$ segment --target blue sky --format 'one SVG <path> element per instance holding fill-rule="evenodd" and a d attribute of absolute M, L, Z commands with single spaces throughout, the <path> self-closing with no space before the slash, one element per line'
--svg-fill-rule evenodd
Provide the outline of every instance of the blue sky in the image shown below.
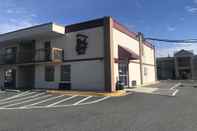
<path fill-rule="evenodd" d="M 153 37 L 173 39 L 184 39 L 197 38 L 197 31 L 196 27 L 197 23 L 197 0 L 5 0 L 1 0 L 0 9 L 0 33 L 9 32 L 18 29 L 52 21 L 61 24 L 65 25 L 87 20 L 105 16 L 111 16 L 113 17 L 126 26 L 132 31 L 139 31 L 144 33 L 145 37 Z M 178 45 L 166 43 L 161 43 L 155 42 L 157 49 L 157 56 L 166 56 L 173 53 L 175 51 L 183 48 L 193 50 L 197 53 L 197 46 L 194 44 L 182 44 Z"/>

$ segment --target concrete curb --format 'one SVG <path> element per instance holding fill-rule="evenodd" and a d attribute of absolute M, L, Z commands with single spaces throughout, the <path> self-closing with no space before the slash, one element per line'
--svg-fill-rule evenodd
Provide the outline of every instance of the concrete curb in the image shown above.
<path fill-rule="evenodd" d="M 110 96 L 114 97 L 123 96 L 127 95 L 126 91 L 118 91 L 110 93 L 104 92 L 98 92 L 84 91 L 67 91 L 53 90 L 47 90 L 47 93 L 51 94 L 55 94 L 64 95 L 71 96 L 75 95 L 82 96 Z"/>
<path fill-rule="evenodd" d="M 19 90 L 16 90 L 12 89 L 14 90 L 10 89 L 5 89 L 6 92 L 14 92 L 18 93 L 22 91 Z"/>

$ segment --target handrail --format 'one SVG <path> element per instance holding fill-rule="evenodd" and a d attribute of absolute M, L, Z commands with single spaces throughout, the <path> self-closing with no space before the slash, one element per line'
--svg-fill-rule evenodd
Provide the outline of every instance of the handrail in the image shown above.
<path fill-rule="evenodd" d="M 31 50 L 27 50 L 13 53 L 7 54 L 3 53 L 5 54 L 0 54 L 0 64 L 6 64 L 27 63 L 33 62 L 48 61 L 62 61 L 63 59 L 63 49 L 57 48 L 52 48 L 48 49 L 40 48 L 41 49 Z"/>

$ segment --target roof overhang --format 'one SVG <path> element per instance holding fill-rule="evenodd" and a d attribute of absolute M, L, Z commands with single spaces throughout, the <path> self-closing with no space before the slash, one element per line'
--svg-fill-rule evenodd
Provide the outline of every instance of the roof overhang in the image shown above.
<path fill-rule="evenodd" d="M 119 45 L 118 48 L 118 56 L 119 58 L 118 59 L 122 60 L 120 59 L 125 60 L 123 59 L 130 60 L 135 60 L 139 59 L 139 55 L 138 55 L 130 49 L 125 47 L 123 47 Z"/>
<path fill-rule="evenodd" d="M 44 24 L 31 27 L 15 31 L 3 34 L 0 34 L 0 43 L 10 42 L 14 42 L 24 40 L 33 40 L 45 38 L 48 38 L 61 36 L 65 34 L 65 28 L 66 27 L 62 26 L 52 23 L 46 23 L 48 24 Z"/>

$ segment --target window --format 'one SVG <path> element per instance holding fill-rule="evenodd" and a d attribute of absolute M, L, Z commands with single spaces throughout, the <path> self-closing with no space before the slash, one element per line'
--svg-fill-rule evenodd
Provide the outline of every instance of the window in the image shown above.
<path fill-rule="evenodd" d="M 61 81 L 70 81 L 71 79 L 71 75 L 70 77 L 71 73 L 71 66 L 69 65 L 62 65 L 61 68 Z"/>
<path fill-rule="evenodd" d="M 119 72 L 119 79 L 120 83 L 124 85 L 125 86 L 129 86 L 129 81 L 128 68 L 128 64 L 124 63 L 120 63 L 118 64 Z"/>
<path fill-rule="evenodd" d="M 17 48 L 15 47 L 8 47 L 10 48 L 6 48 L 5 51 L 5 59 L 6 63 L 15 63 L 16 61 L 16 52 Z"/>
<path fill-rule="evenodd" d="M 181 58 L 177 58 L 178 67 L 179 66 L 181 67 L 190 66 L 191 62 L 191 57 L 179 57 Z"/>
<path fill-rule="evenodd" d="M 147 76 L 148 75 L 148 71 L 147 67 L 144 67 L 144 76 Z"/>
<path fill-rule="evenodd" d="M 55 70 L 54 66 L 46 66 L 45 69 L 45 80 L 48 81 L 54 81 L 54 74 Z"/>
<path fill-rule="evenodd" d="M 44 44 L 45 52 L 45 60 L 48 61 L 50 60 L 51 56 L 51 42 L 50 41 L 46 41 Z"/>

